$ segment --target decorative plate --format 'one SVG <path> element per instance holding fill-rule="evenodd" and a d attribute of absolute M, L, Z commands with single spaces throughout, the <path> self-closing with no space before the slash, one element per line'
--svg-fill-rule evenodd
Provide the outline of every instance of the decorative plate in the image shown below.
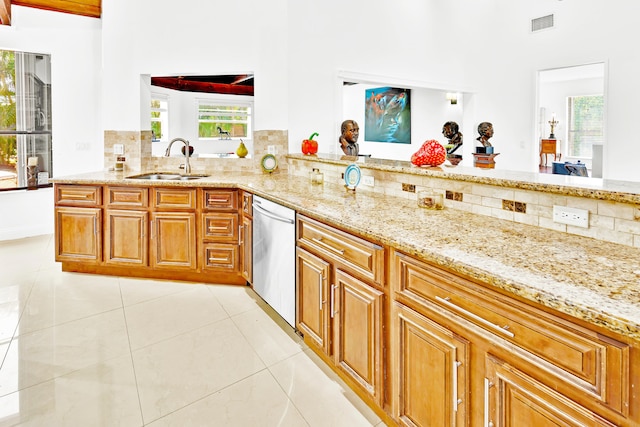
<path fill-rule="evenodd" d="M 269 173 L 273 172 L 277 167 L 277 161 L 276 157 L 272 154 L 267 154 L 262 157 L 261 164 L 263 171 Z"/>
<path fill-rule="evenodd" d="M 344 175 L 345 184 L 347 188 L 351 189 L 355 189 L 359 185 L 361 178 L 361 170 L 358 165 L 354 164 L 350 164 L 346 169 Z"/>

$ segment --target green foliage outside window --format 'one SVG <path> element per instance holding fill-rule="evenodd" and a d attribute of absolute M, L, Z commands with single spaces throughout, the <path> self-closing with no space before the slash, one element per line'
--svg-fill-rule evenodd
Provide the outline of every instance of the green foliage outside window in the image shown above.
<path fill-rule="evenodd" d="M 199 138 L 245 138 L 248 134 L 248 125 L 250 118 L 251 111 L 250 107 L 241 105 L 211 105 L 203 103 L 199 105 L 198 124 L 199 122 Z"/>
<path fill-rule="evenodd" d="M 16 130 L 15 78 L 15 54 L 11 51 L 0 50 L 0 130 Z M 17 162 L 17 139 L 15 135 L 2 135 L 0 138 L 0 167 L 3 169 L 14 169 Z"/>

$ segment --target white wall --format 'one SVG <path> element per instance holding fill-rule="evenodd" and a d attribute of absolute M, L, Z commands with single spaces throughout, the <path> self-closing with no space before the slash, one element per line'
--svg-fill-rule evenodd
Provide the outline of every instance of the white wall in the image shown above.
<path fill-rule="evenodd" d="M 104 75 L 103 96 L 104 128 L 111 130 L 143 130 L 140 114 L 140 75 L 215 74 L 231 74 L 249 72 L 255 73 L 255 129 L 287 129 L 287 93 L 288 89 L 287 58 L 287 9 L 285 0 L 239 2 L 182 0 L 177 8 L 175 0 L 138 0 L 131 2 L 116 0 L 103 0 L 103 69 Z"/>
<path fill-rule="evenodd" d="M 102 130 L 100 117 L 101 41 L 100 20 L 16 6 L 12 6 L 12 26 L 0 26 L 0 49 L 25 51 L 51 54 L 52 107 L 53 174 L 57 176 L 101 169 L 103 153 Z M 32 191 L 0 192 L 0 240 L 5 240 L 53 232 L 53 201 L 51 188 Z"/>

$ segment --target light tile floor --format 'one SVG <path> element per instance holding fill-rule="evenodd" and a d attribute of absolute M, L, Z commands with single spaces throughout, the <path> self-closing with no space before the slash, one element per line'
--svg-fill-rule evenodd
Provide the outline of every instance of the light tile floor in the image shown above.
<path fill-rule="evenodd" d="M 53 260 L 53 237 L 49 235 L 0 243 L 0 426 L 240 426 L 382 426 L 380 419 L 311 352 L 289 326 L 247 287 L 222 286 L 66 273 Z"/>

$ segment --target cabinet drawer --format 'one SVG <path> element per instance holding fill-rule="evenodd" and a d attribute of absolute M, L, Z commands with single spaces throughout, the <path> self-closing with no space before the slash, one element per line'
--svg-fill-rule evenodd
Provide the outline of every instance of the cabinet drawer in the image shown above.
<path fill-rule="evenodd" d="M 300 215 L 298 219 L 297 228 L 298 243 L 318 253 L 329 257 L 333 260 L 359 273 L 364 277 L 379 285 L 383 284 L 384 264 L 384 249 L 380 246 L 360 238 L 333 228 L 314 220 Z"/>
<path fill-rule="evenodd" d="M 205 240 L 211 240 L 233 242 L 237 242 L 239 229 L 238 218 L 238 214 L 234 213 L 205 213 L 202 215 L 203 225 L 203 235 Z"/>
<path fill-rule="evenodd" d="M 238 271 L 238 246 L 232 244 L 210 243 L 206 243 L 204 246 L 204 255 L 205 259 L 203 264 L 205 269 L 213 269 L 221 271 L 234 272 Z"/>
<path fill-rule="evenodd" d="M 148 188 L 124 187 L 106 187 L 106 204 L 110 207 L 116 207 L 123 208 L 132 207 L 137 208 L 144 207 L 148 207 Z"/>
<path fill-rule="evenodd" d="M 97 206 L 102 204 L 102 195 L 101 186 L 77 185 L 55 185 L 55 203 L 62 205 L 85 206 Z"/>
<path fill-rule="evenodd" d="M 527 351 L 529 361 L 546 372 L 587 393 L 599 401 L 621 413 L 628 410 L 628 386 L 625 374 L 629 365 L 629 347 L 625 344 L 602 336 L 578 325 L 526 304 L 507 297 L 468 280 L 400 253 L 395 253 L 392 267 L 393 275 L 392 282 L 394 297 L 419 311 L 421 307 L 435 305 Z"/>
<path fill-rule="evenodd" d="M 153 199 L 153 204 L 154 208 L 181 209 L 195 209 L 196 203 L 196 189 L 172 188 L 154 188 L 153 191 L 154 196 Z"/>
<path fill-rule="evenodd" d="M 204 209 L 211 210 L 237 210 L 238 205 L 237 202 L 237 191 L 233 190 L 217 189 L 213 190 L 204 190 L 203 195 Z"/>

